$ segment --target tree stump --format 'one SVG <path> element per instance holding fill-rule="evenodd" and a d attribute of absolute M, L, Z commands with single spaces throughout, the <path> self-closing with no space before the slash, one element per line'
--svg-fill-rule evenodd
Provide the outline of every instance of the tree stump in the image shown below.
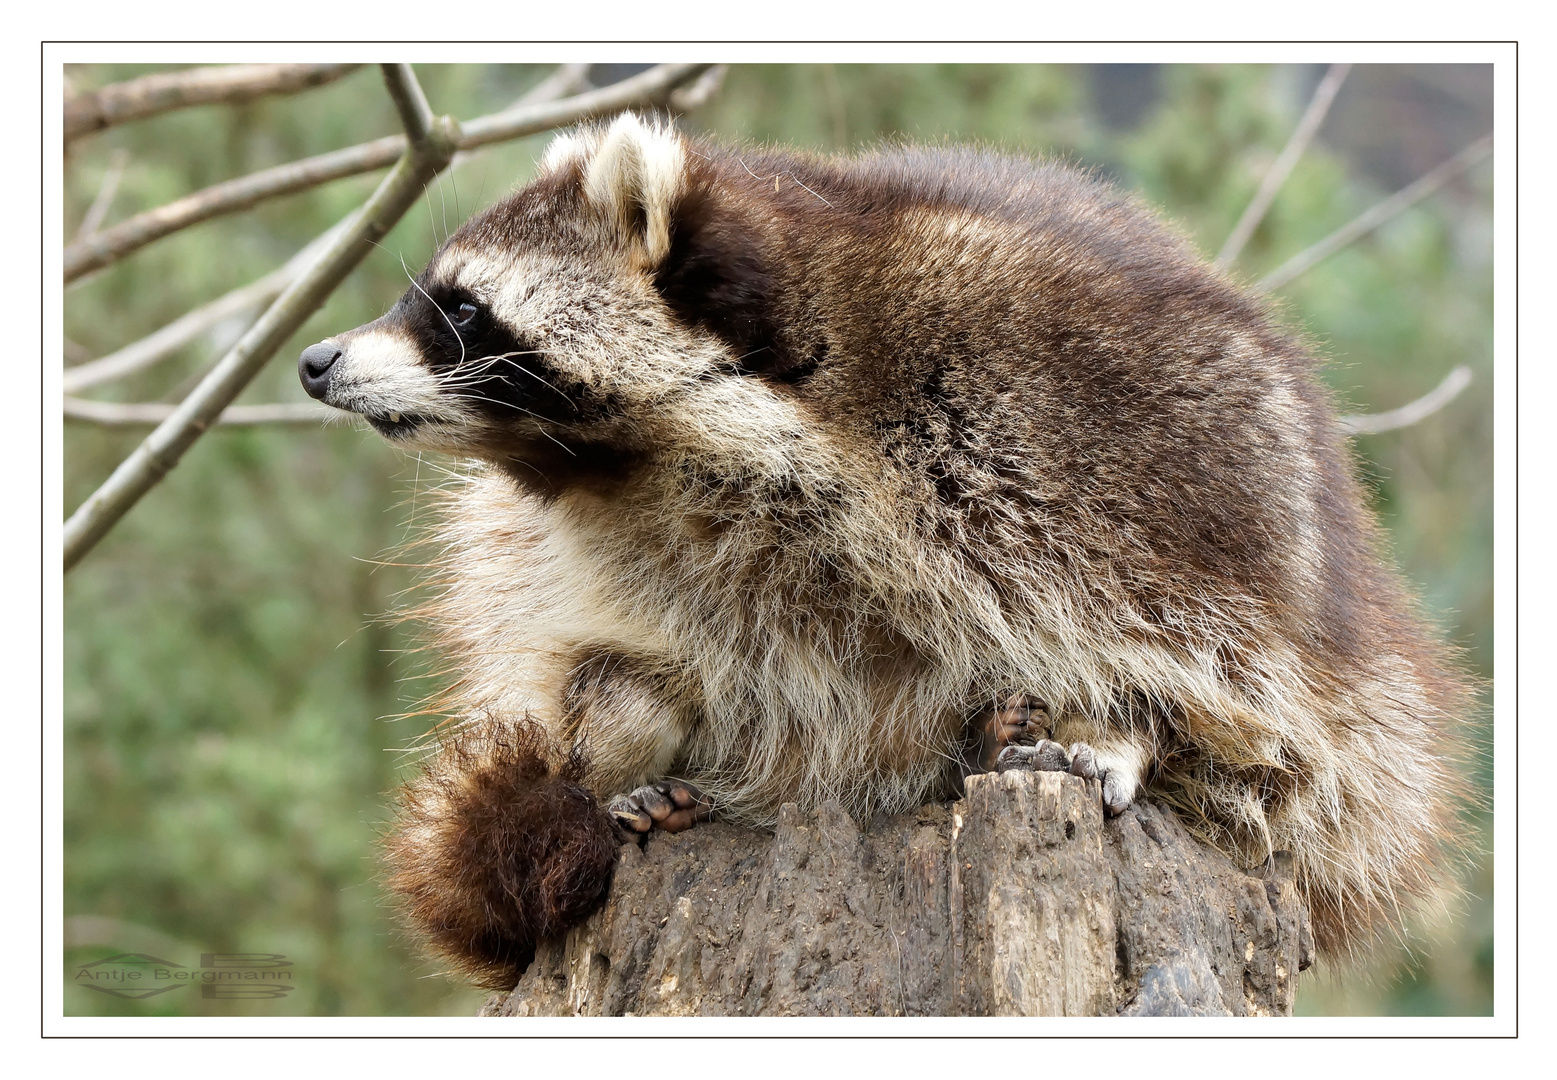
<path fill-rule="evenodd" d="M 1059 773 L 1015 771 L 969 777 L 965 799 L 871 821 L 863 830 L 835 803 L 808 814 L 786 804 L 774 834 L 713 822 L 679 834 L 652 834 L 644 848 L 624 846 L 607 904 L 563 939 L 544 943 L 514 991 L 491 998 L 481 1016 L 642 1015 L 1291 1015 L 1297 973 L 1309 965 L 1312 949 L 1308 922 L 1285 854 L 1250 872 L 1192 838 L 1172 812 L 1145 800 L 1105 823 L 1098 783 Z"/>

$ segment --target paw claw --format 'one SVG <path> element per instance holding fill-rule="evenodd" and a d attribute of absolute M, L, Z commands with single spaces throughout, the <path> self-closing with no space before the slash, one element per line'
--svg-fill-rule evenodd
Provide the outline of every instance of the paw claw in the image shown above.
<path fill-rule="evenodd" d="M 624 828 L 634 834 L 647 833 L 653 824 L 653 818 L 627 794 L 612 797 L 607 807 L 608 813 Z"/>
<path fill-rule="evenodd" d="M 1102 784 L 1102 802 L 1107 817 L 1116 817 L 1129 807 L 1133 797 L 1133 783 L 1127 779 L 1119 769 L 1103 770 L 1100 777 Z"/>
<path fill-rule="evenodd" d="M 1095 779 L 1098 775 L 1094 750 L 1087 743 L 1074 743 L 1069 748 L 1068 753 L 1071 758 L 1069 770 L 1071 774 L 1087 779 Z"/>

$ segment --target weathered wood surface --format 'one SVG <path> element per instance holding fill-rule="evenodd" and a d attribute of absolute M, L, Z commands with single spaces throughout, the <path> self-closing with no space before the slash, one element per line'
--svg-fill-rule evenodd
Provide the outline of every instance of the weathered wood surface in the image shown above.
<path fill-rule="evenodd" d="M 679 834 L 654 834 L 643 849 L 625 846 L 607 905 L 561 940 L 545 943 L 513 993 L 493 996 L 481 1015 L 1290 1015 L 1298 972 L 1312 953 L 1308 924 L 1284 855 L 1250 873 L 1194 840 L 1171 812 L 1144 800 L 1105 823 L 1097 783 L 1062 774 L 1014 771 L 970 777 L 965 799 L 875 821 L 862 829 L 834 804 L 807 815 L 786 805 L 774 835 L 713 822 Z"/>

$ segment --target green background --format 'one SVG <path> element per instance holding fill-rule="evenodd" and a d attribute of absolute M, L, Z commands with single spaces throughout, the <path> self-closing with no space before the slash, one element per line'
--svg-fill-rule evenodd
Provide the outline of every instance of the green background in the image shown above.
<path fill-rule="evenodd" d="M 452 463 L 397 453 L 369 432 L 349 426 L 223 429 L 206 436 L 66 579 L 64 637 L 66 1009 L 69 1014 L 471 1014 L 483 997 L 446 977 L 401 934 L 376 880 L 374 842 L 409 747 L 432 721 L 409 713 L 428 686 L 407 628 L 381 618 L 416 580 L 398 554 L 422 484 Z M 843 151 L 886 138 L 982 142 L 1093 166 L 1164 210 L 1209 256 L 1216 253 L 1292 129 L 1322 69 L 1308 66 L 808 66 L 733 67 L 719 95 L 682 124 L 711 136 Z M 1323 349 L 1329 381 L 1354 411 L 1391 409 L 1428 391 L 1457 363 L 1473 369 L 1474 383 L 1443 411 L 1409 429 L 1356 439 L 1361 467 L 1406 575 L 1487 688 L 1484 713 L 1465 722 L 1477 782 L 1490 804 L 1492 637 L 1492 193 L 1487 162 L 1281 290 L 1286 316 Z M 1359 67 L 1235 269 L 1251 282 L 1490 129 L 1490 68 Z M 321 90 L 234 107 L 200 107 L 111 130 L 73 143 L 65 159 L 65 238 L 72 238 L 119 149 L 128 161 L 107 225 L 222 179 L 399 130 L 379 76 L 371 66 Z M 273 268 L 363 200 L 378 180 L 373 175 L 339 182 L 163 239 L 66 292 L 65 333 L 74 357 L 101 356 Z M 1492 1006 L 1490 810 L 1465 814 L 1482 855 L 1463 871 L 1472 899 L 1451 917 L 1414 920 L 1409 946 L 1382 950 L 1367 970 L 1308 973 L 1300 984 L 1299 1013 L 1488 1014 Z M 400 259 L 415 271 L 461 217 L 525 180 L 545 136 L 486 151 L 446 176 L 277 356 L 240 401 L 303 401 L 294 362 L 302 346 L 380 315 L 406 286 Z M 185 989 L 137 1002 L 91 991 L 71 981 L 79 966 L 127 950 L 190 965 L 212 950 L 282 953 L 295 962 L 295 989 L 278 1001 L 227 1003 Z M 537 66 L 418 66 L 433 109 L 467 119 L 505 106 L 550 70 Z M 89 392 L 107 401 L 178 400 L 243 326 L 225 326 L 153 369 Z M 64 504 L 72 511 L 137 443 L 145 430 L 66 424 Z M 66 68 L 75 93 L 155 69 L 110 65 Z"/>

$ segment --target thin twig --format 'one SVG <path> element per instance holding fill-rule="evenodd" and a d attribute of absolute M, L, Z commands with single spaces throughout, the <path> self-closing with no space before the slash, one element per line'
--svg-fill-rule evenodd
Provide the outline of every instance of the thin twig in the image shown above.
<path fill-rule="evenodd" d="M 1442 408 L 1462 392 L 1472 382 L 1472 371 L 1462 364 L 1452 369 L 1439 385 L 1427 394 L 1399 408 L 1382 413 L 1341 416 L 1338 420 L 1345 431 L 1353 435 L 1374 434 L 1406 427 L 1431 415 Z"/>
<path fill-rule="evenodd" d="M 693 82 L 679 87 L 670 94 L 667 104 L 670 109 L 677 113 L 691 112 L 700 107 L 713 97 L 721 87 L 728 72 L 728 65 L 718 64 L 710 67 Z"/>
<path fill-rule="evenodd" d="M 76 234 L 78 240 L 97 231 L 106 217 L 124 172 L 128 159 L 128 152 L 121 148 L 115 150 L 111 156 L 109 166 L 104 175 L 97 194 L 82 220 Z"/>
<path fill-rule="evenodd" d="M 1380 202 L 1322 240 L 1290 259 L 1260 282 L 1258 287 L 1267 291 L 1278 289 L 1326 258 L 1378 227 L 1405 209 L 1429 195 L 1488 155 L 1492 151 L 1493 136 L 1489 134 L 1467 147 L 1453 158 L 1441 164 L 1416 181 Z"/>
<path fill-rule="evenodd" d="M 405 135 L 394 135 L 262 171 L 208 187 L 164 206 L 137 215 L 112 228 L 69 246 L 64 252 L 64 279 L 67 284 L 164 236 L 209 219 L 243 210 L 269 199 L 306 190 L 331 181 L 376 170 L 392 164 L 406 148 Z M 461 150 L 513 139 L 633 107 L 665 104 L 673 89 L 697 77 L 712 65 L 667 63 L 602 89 L 588 91 L 559 101 L 520 104 L 462 125 Z"/>
<path fill-rule="evenodd" d="M 509 109 L 551 101 L 581 92 L 589 87 L 588 76 L 590 64 L 578 63 L 562 65 L 526 92 L 510 105 Z M 451 171 L 461 167 L 480 154 L 485 147 L 457 153 L 450 167 Z"/>
<path fill-rule="evenodd" d="M 104 87 L 94 92 L 66 99 L 64 110 L 64 138 L 67 143 L 81 136 L 113 126 L 182 108 L 211 103 L 237 103 L 268 95 L 291 93 L 328 83 L 354 71 L 361 64 L 270 64 L 196 68 L 191 70 L 157 74 Z"/>
<path fill-rule="evenodd" d="M 665 105 L 675 89 L 700 76 L 713 64 L 663 64 L 617 83 L 556 102 L 515 107 L 463 124 L 461 150 L 512 139 L 618 112 L 631 107 Z"/>
<path fill-rule="evenodd" d="M 346 228 L 349 217 L 313 240 L 281 267 L 267 275 L 191 311 L 149 335 L 101 358 L 67 368 L 63 375 L 64 391 L 69 394 L 122 377 L 150 366 L 174 353 L 222 322 L 269 304 Z"/>
<path fill-rule="evenodd" d="M 111 228 L 71 244 L 64 252 L 64 279 L 67 284 L 169 234 L 210 219 L 243 210 L 269 199 L 300 192 L 329 182 L 390 166 L 406 151 L 405 136 L 393 135 L 341 150 L 323 154 L 214 185 L 163 206 L 136 215 Z"/>
<path fill-rule="evenodd" d="M 590 65 L 586 63 L 562 64 L 514 102 L 514 106 L 554 100 L 581 92 L 589 86 L 588 75 Z"/>
<path fill-rule="evenodd" d="M 283 343 L 315 312 L 348 274 L 421 196 L 424 185 L 448 164 L 460 139 L 458 123 L 440 116 L 424 146 L 409 149 L 340 236 L 279 298 L 179 405 L 72 515 L 64 527 L 64 567 L 68 572 L 140 498 L 176 465 L 184 453 L 213 423 Z"/>
<path fill-rule="evenodd" d="M 108 426 L 156 426 L 171 417 L 177 406 L 165 403 L 110 403 L 66 396 L 64 400 L 64 415 L 66 419 L 88 422 Z M 310 403 L 275 403 L 269 404 L 228 406 L 218 417 L 217 424 L 246 426 L 276 424 L 309 425 L 316 426 L 340 416 L 338 412 Z"/>
<path fill-rule="evenodd" d="M 433 119 L 431 108 L 409 64 L 380 64 L 387 89 L 395 105 L 407 137 L 413 145 L 418 145 L 428 137 Z"/>
<path fill-rule="evenodd" d="M 1351 64 L 1332 64 L 1316 89 L 1307 108 L 1284 148 L 1263 179 L 1258 190 L 1226 241 L 1216 260 L 1219 266 L 1227 266 L 1234 261 L 1257 229 L 1281 188 L 1320 127 L 1350 69 Z"/>

